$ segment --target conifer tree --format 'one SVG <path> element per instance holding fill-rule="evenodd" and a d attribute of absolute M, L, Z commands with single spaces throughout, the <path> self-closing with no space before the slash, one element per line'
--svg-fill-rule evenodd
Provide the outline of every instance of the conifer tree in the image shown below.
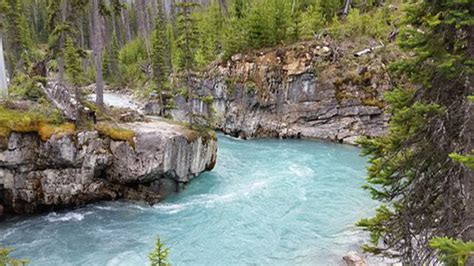
<path fill-rule="evenodd" d="M 102 46 L 100 25 L 101 23 L 99 12 L 99 0 L 93 0 L 91 6 L 93 17 L 94 24 L 93 31 L 94 36 L 93 41 L 93 48 L 95 63 L 96 73 L 96 104 L 99 108 L 103 108 L 103 84 L 102 61 Z"/>
<path fill-rule="evenodd" d="M 153 251 L 149 252 L 150 265 L 153 266 L 167 266 L 171 265 L 168 260 L 169 251 L 170 251 L 161 241 L 160 237 L 158 236 L 156 240 L 156 243 Z"/>
<path fill-rule="evenodd" d="M 82 84 L 84 75 L 82 68 L 80 64 L 79 56 L 77 48 L 75 47 L 71 37 L 67 37 L 65 42 L 65 46 L 64 53 L 66 81 L 68 81 L 72 86 L 77 101 L 81 101 L 81 96 L 79 90 L 79 86 Z M 78 107 L 78 113 L 80 114 L 79 104 Z M 81 118 L 79 114 L 79 119 Z"/>
<path fill-rule="evenodd" d="M 78 86 L 82 84 L 84 75 L 83 70 L 80 63 L 80 59 L 78 51 L 74 44 L 74 43 L 71 37 L 67 37 L 65 44 L 65 68 L 66 80 L 74 86 Z"/>
<path fill-rule="evenodd" d="M 358 225 L 371 233 L 371 244 L 364 247 L 367 251 L 382 255 L 399 257 L 409 265 L 421 265 L 433 260 L 436 254 L 429 244 L 430 240 L 436 237 L 462 238 L 467 241 L 474 239 L 474 177 L 471 169 L 453 160 L 451 153 L 465 154 L 472 150 L 472 104 L 468 100 L 468 96 L 473 94 L 472 78 L 474 57 L 473 34 L 473 7 L 471 1 L 435 1 L 425 0 L 411 3 L 406 11 L 405 26 L 399 40 L 401 47 L 414 55 L 391 66 L 401 81 L 408 80 L 416 86 L 399 84 L 398 88 L 386 95 L 392 116 L 388 135 L 370 140 L 366 139 L 361 142 L 365 154 L 370 156 L 370 163 L 367 188 L 374 198 L 384 203 L 377 210 L 374 217 L 360 221 Z"/>
<path fill-rule="evenodd" d="M 169 71 L 167 63 L 169 55 L 167 47 L 168 43 L 167 26 L 165 15 L 162 5 L 158 2 L 158 10 L 154 25 L 154 29 L 152 39 L 152 58 L 153 76 L 160 101 L 160 105 L 162 109 L 165 107 L 165 103 L 163 99 L 164 95 L 164 91 L 168 90 L 168 85 L 167 78 L 168 80 Z"/>
<path fill-rule="evenodd" d="M 176 42 L 176 46 L 178 57 L 178 68 L 184 72 L 185 85 L 187 90 L 186 97 L 188 106 L 189 126 L 194 126 L 193 98 L 194 100 L 192 85 L 192 72 L 196 66 L 194 55 L 196 51 L 198 43 L 198 32 L 195 19 L 192 12 L 198 7 L 198 4 L 185 0 L 185 1 L 177 4 L 178 11 L 177 24 L 177 30 L 178 34 Z"/>
<path fill-rule="evenodd" d="M 21 66 L 28 63 L 32 45 L 32 41 L 30 36 L 30 32 L 23 6 L 22 0 L 14 0 L 12 1 L 2 0 L 2 10 L 4 14 L 4 26 L 6 30 L 6 45 L 9 51 L 11 51 L 10 56 L 7 56 L 7 61 L 9 68 L 10 76 L 13 77 L 16 70 L 22 70 Z"/>

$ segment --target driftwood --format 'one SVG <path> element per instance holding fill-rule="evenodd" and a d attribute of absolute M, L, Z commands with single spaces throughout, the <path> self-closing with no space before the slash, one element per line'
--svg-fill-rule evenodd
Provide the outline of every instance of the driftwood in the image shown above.
<path fill-rule="evenodd" d="M 354 54 L 355 57 L 359 57 L 366 54 L 373 52 L 375 50 L 383 48 L 385 46 L 382 44 L 377 46 L 376 46 L 365 49 L 358 52 Z"/>

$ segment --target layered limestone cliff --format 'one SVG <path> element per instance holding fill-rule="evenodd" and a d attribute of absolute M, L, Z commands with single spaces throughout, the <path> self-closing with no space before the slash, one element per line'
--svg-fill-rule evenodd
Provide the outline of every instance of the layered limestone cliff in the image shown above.
<path fill-rule="evenodd" d="M 354 53 L 366 46 L 370 46 L 371 42 L 355 48 L 352 44 L 334 43 L 322 40 L 300 43 L 290 46 L 242 55 L 235 55 L 227 62 L 213 65 L 195 79 L 196 94 L 202 98 L 212 94 L 213 100 L 212 106 L 215 111 L 216 126 L 226 133 L 243 138 L 264 137 L 303 137 L 325 139 L 353 144 L 359 136 L 378 136 L 384 133 L 388 119 L 384 112 L 383 93 L 391 88 L 390 80 L 383 62 L 396 55 L 389 49 L 383 48 L 368 54 L 356 57 Z M 178 109 L 171 112 L 175 119 L 183 120 L 186 102 L 182 96 L 175 99 Z M 208 114 L 209 108 L 204 101 L 198 99 L 193 102 L 194 111 Z"/>
<path fill-rule="evenodd" d="M 80 132 L 74 135 L 53 136 L 47 141 L 41 141 L 37 134 L 29 133 L 11 133 L 8 139 L 8 144 L 0 153 L 0 200 L 7 212 L 18 213 L 30 213 L 64 207 L 75 206 L 99 200 L 109 200 L 122 198 L 152 202 L 158 201 L 172 192 L 177 191 L 191 179 L 202 172 L 213 169 L 216 160 L 217 140 L 181 126 L 160 121 L 127 123 L 120 125 L 136 132 L 132 142 L 115 141 L 94 131 Z"/>

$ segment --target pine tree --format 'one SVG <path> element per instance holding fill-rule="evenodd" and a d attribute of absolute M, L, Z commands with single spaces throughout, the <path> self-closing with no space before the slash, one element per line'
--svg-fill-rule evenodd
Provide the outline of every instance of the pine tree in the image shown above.
<path fill-rule="evenodd" d="M 246 26 L 248 30 L 247 35 L 247 42 L 249 47 L 256 49 L 268 46 L 272 43 L 272 29 L 267 4 L 263 1 L 256 1 L 253 5 L 247 18 L 247 24 Z"/>
<path fill-rule="evenodd" d="M 169 251 L 170 251 L 161 241 L 159 235 L 156 239 L 156 243 L 153 251 L 149 252 L 150 265 L 153 266 L 169 266 L 171 265 L 168 260 Z"/>
<path fill-rule="evenodd" d="M 272 4 L 271 12 L 272 18 L 272 27 L 273 37 L 272 44 L 274 45 L 279 44 L 283 42 L 287 39 L 287 35 L 289 7 L 289 1 L 279 0 L 274 0 Z"/>
<path fill-rule="evenodd" d="M 472 150 L 472 106 L 467 97 L 473 94 L 472 80 L 474 56 L 473 35 L 473 10 L 471 1 L 433 1 L 425 0 L 411 3 L 407 9 L 404 28 L 400 35 L 399 42 L 402 48 L 414 54 L 409 58 L 403 59 L 391 67 L 402 81 L 407 80 L 417 86 L 398 84 L 398 88 L 385 97 L 390 106 L 391 120 L 388 136 L 361 141 L 364 153 L 370 156 L 370 163 L 367 188 L 374 198 L 384 203 L 377 210 L 374 217 L 360 221 L 359 226 L 371 233 L 371 245 L 364 246 L 366 250 L 376 254 L 399 257 L 409 265 L 419 265 L 432 260 L 436 255 L 428 242 L 435 237 L 463 237 L 465 241 L 474 239 L 474 186 L 472 170 L 452 159 L 452 153 L 464 154 Z"/>
<path fill-rule="evenodd" d="M 108 78 L 113 82 L 116 81 L 116 76 L 120 74 L 119 71 L 119 44 L 115 33 L 112 36 L 112 41 L 110 45 L 110 59 L 109 57 L 110 71 L 113 76 Z"/>
<path fill-rule="evenodd" d="M 100 25 L 101 23 L 99 12 L 99 0 L 93 0 L 91 7 L 93 16 L 94 26 L 93 50 L 95 62 L 96 73 L 96 104 L 99 108 L 103 108 L 103 84 L 102 61 L 102 46 Z"/>
<path fill-rule="evenodd" d="M 160 105 L 162 109 L 165 107 L 164 96 L 164 92 L 168 90 L 168 85 L 167 81 L 169 73 L 167 62 L 169 56 L 167 47 L 168 43 L 167 24 L 164 11 L 161 3 L 158 3 L 158 12 L 155 21 L 154 29 L 152 39 L 152 58 L 153 76 L 160 101 Z"/>
<path fill-rule="evenodd" d="M 77 48 L 75 47 L 71 37 L 67 37 L 65 44 L 65 66 L 66 80 L 74 86 L 76 87 L 81 85 L 84 80 L 84 75 L 83 70 L 80 63 L 80 59 Z"/>
<path fill-rule="evenodd" d="M 10 1 L 2 0 L 2 10 L 4 14 L 4 25 L 6 29 L 6 45 L 8 50 L 11 51 L 10 56 L 7 56 L 7 63 L 9 66 L 9 72 L 13 74 L 18 70 L 25 70 L 20 67 L 29 63 L 32 46 L 32 41 L 30 36 L 30 32 L 23 6 L 22 0 L 14 0 Z"/>
<path fill-rule="evenodd" d="M 225 12 L 221 11 L 221 1 L 213 0 L 207 8 L 203 11 L 199 12 L 198 17 L 198 21 L 199 40 L 198 49 L 195 57 L 198 65 L 202 66 L 206 65 L 216 58 L 216 57 L 221 51 L 221 47 L 220 42 L 222 38 L 222 34 L 223 30 Z"/>
<path fill-rule="evenodd" d="M 194 126 L 194 121 L 193 102 L 192 73 L 196 66 L 194 55 L 198 45 L 198 31 L 196 25 L 196 21 L 193 15 L 194 10 L 198 7 L 198 4 L 185 0 L 184 2 L 177 4 L 178 11 L 177 24 L 177 30 L 178 34 L 176 42 L 176 48 L 178 56 L 178 68 L 184 72 L 185 85 L 187 92 L 186 98 L 188 107 L 189 124 L 191 128 Z"/>

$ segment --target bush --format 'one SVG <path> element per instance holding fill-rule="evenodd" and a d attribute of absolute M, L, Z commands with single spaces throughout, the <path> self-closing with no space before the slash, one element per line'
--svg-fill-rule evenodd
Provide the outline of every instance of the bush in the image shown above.
<path fill-rule="evenodd" d="M 44 96 L 43 92 L 41 90 L 38 85 L 39 82 L 45 82 L 44 78 L 37 76 L 32 78 L 25 74 L 21 72 L 15 75 L 10 84 L 9 89 L 9 93 L 11 96 L 23 98 L 23 99 L 36 100 Z"/>
<path fill-rule="evenodd" d="M 335 17 L 330 27 L 330 33 L 337 38 L 341 38 L 345 37 L 365 35 L 377 39 L 383 39 L 387 37 L 389 32 L 389 28 L 386 21 L 390 19 L 390 17 L 386 11 L 378 9 L 374 11 L 362 14 L 361 14 L 359 9 L 353 8 L 355 9 L 351 9 L 348 15 L 344 21 L 340 20 L 339 18 Z"/>
<path fill-rule="evenodd" d="M 139 68 L 146 63 L 147 55 L 146 49 L 144 45 L 144 41 L 140 39 L 136 39 L 126 44 L 120 51 L 119 54 L 119 62 L 120 82 L 124 85 L 135 86 L 141 81 L 145 80 L 144 72 Z"/>

